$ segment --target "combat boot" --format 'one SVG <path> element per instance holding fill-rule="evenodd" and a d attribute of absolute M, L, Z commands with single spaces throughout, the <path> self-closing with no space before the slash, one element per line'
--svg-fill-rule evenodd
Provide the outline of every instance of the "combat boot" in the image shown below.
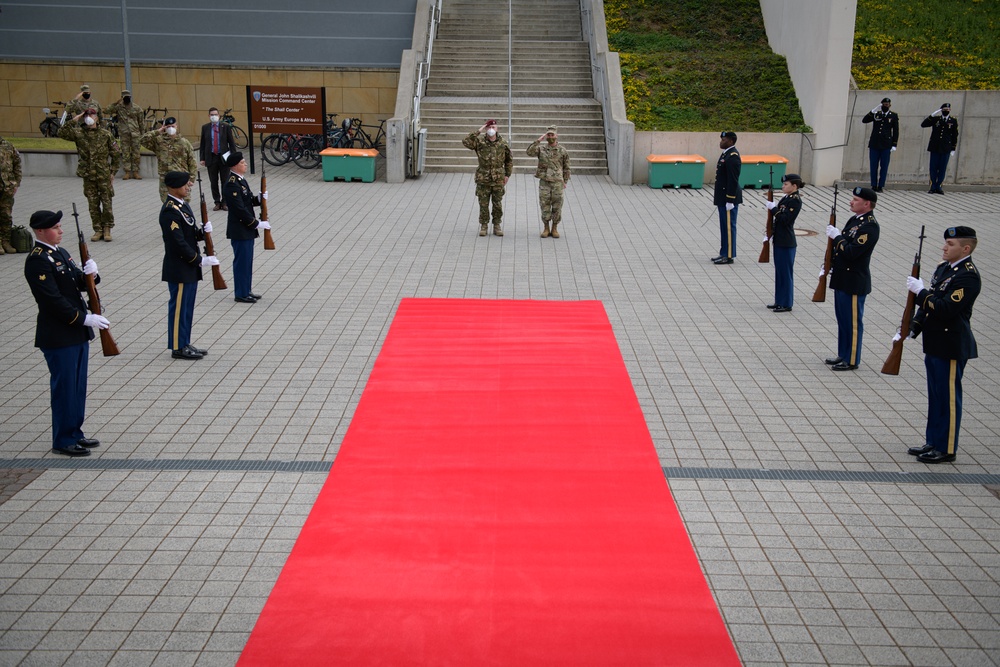
<path fill-rule="evenodd" d="M 494 224 L 493 227 L 493 234 L 496 236 L 503 236 L 504 234 L 499 224 Z"/>
<path fill-rule="evenodd" d="M 133 172 L 132 173 L 132 178 L 136 180 L 142 180 L 142 178 L 139 171 L 135 171 Z"/>
<path fill-rule="evenodd" d="M 109 242 L 113 241 L 112 240 L 112 232 L 110 227 L 105 227 L 103 231 L 103 233 L 104 241 Z"/>
<path fill-rule="evenodd" d="M 558 227 L 559 222 L 553 221 L 552 224 L 551 232 L 550 236 L 553 238 L 560 238 L 560 235 L 557 230 L 557 225 Z"/>
<path fill-rule="evenodd" d="M 91 238 L 91 241 L 101 241 L 103 238 L 103 230 L 95 230 L 95 232 Z"/>
<path fill-rule="evenodd" d="M 128 180 L 132 178 L 131 173 L 132 172 L 126 171 L 125 171 L 123 175 L 123 180 Z"/>
<path fill-rule="evenodd" d="M 1 246 L 0 247 L 0 255 L 6 254 L 6 253 L 5 249 Z"/>
<path fill-rule="evenodd" d="M 482 237 L 487 235 L 488 231 L 488 225 L 484 223 L 480 225 L 479 236 Z"/>
<path fill-rule="evenodd" d="M 541 238 L 546 238 L 550 236 L 550 230 L 548 221 L 543 221 L 543 229 L 541 233 Z"/>
<path fill-rule="evenodd" d="M 0 252 L 8 254 L 16 254 L 17 251 L 8 240 L 4 240 L 0 246 Z"/>

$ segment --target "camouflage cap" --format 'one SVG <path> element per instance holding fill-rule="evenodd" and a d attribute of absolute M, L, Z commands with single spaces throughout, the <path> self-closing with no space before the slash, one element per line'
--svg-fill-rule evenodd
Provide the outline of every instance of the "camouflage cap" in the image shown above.
<path fill-rule="evenodd" d="M 85 92 L 90 90 L 90 86 L 86 84 L 84 84 L 80 86 L 80 91 Z"/>
<path fill-rule="evenodd" d="M 557 126 L 553 125 L 551 125 L 547 127 L 546 132 L 547 133 L 557 134 Z"/>
<path fill-rule="evenodd" d="M 121 94 L 122 96 L 131 95 L 131 91 L 126 89 L 122 89 Z"/>

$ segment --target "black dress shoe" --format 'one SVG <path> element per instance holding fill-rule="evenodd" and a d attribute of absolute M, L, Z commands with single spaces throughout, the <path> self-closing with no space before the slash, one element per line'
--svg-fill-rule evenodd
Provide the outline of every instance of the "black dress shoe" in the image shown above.
<path fill-rule="evenodd" d="M 790 312 L 792 311 L 792 307 L 778 306 L 773 309 L 773 312 L 777 313 Z"/>
<path fill-rule="evenodd" d="M 711 262 L 715 263 L 724 258 L 720 255 L 710 259 Z"/>
<path fill-rule="evenodd" d="M 946 454 L 938 450 L 934 449 L 933 450 L 917 456 L 917 460 L 930 464 L 949 462 L 955 461 L 957 455 L 953 454 Z"/>
<path fill-rule="evenodd" d="M 101 444 L 98 439 L 83 438 L 78 440 L 77 444 L 83 447 L 88 448 L 92 448 L 97 447 Z"/>
<path fill-rule="evenodd" d="M 939 188 L 935 190 L 935 194 L 937 194 L 944 195 L 943 189 Z"/>
<path fill-rule="evenodd" d="M 772 310 L 773 310 L 778 307 L 776 304 L 769 304 L 765 307 Z"/>
<path fill-rule="evenodd" d="M 719 258 L 718 260 L 713 262 L 714 264 L 719 265 L 731 264 L 735 262 L 733 258 Z"/>
<path fill-rule="evenodd" d="M 884 192 L 884 188 L 882 187 L 877 187 L 876 189 L 875 187 L 875 192 L 880 193 Z"/>
<path fill-rule="evenodd" d="M 172 351 L 172 358 L 176 359 L 195 360 L 201 359 L 204 356 L 196 351 L 190 345 L 177 350 Z"/>
<path fill-rule="evenodd" d="M 836 365 L 842 363 L 843 361 L 841 357 L 837 356 L 838 357 L 827 358 L 824 362 L 828 365 Z"/>
<path fill-rule="evenodd" d="M 934 450 L 934 446 L 927 444 L 921 447 L 912 447 L 908 448 L 907 453 L 913 456 L 918 456 L 929 452 Z"/>
<path fill-rule="evenodd" d="M 193 351 L 202 356 L 206 356 L 208 354 L 208 350 L 195 347 L 192 345 L 190 345 L 186 347 L 188 347 Z"/>
<path fill-rule="evenodd" d="M 51 452 L 72 457 L 83 457 L 91 455 L 89 449 L 82 447 L 78 444 L 65 448 L 53 448 Z"/>
<path fill-rule="evenodd" d="M 251 296 L 245 297 L 234 297 L 235 302 L 243 303 L 247 303 L 251 304 L 256 303 L 257 300 Z"/>
<path fill-rule="evenodd" d="M 262 296 L 261 295 L 250 292 L 248 296 L 256 300 L 261 300 Z"/>
<path fill-rule="evenodd" d="M 928 190 L 929 195 L 930 194 L 936 194 L 936 190 L 933 188 L 932 188 Z"/>
<path fill-rule="evenodd" d="M 841 371 L 854 370 L 858 368 L 859 366 L 855 364 L 855 365 L 848 364 L 842 360 L 841 362 L 831 366 L 831 369 L 835 371 Z"/>

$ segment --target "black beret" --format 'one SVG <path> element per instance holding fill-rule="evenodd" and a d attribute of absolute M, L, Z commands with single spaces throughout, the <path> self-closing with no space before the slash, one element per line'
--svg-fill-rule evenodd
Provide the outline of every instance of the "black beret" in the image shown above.
<path fill-rule="evenodd" d="M 886 97 L 881 100 L 881 103 L 886 104 L 891 104 L 891 99 L 887 97 Z"/>
<path fill-rule="evenodd" d="M 784 182 L 791 182 L 798 187 L 802 187 L 804 184 L 801 178 L 798 174 L 790 173 L 782 176 L 781 180 L 784 184 Z"/>
<path fill-rule="evenodd" d="M 239 151 L 234 151 L 229 154 L 225 161 L 226 167 L 232 167 L 240 163 L 243 159 L 243 154 Z"/>
<path fill-rule="evenodd" d="M 62 215 L 62 211 L 53 212 L 45 210 L 41 210 L 31 214 L 29 225 L 32 229 L 48 229 L 53 227 L 60 222 Z"/>
<path fill-rule="evenodd" d="M 175 171 L 171 171 L 166 174 L 163 180 L 165 185 L 169 188 L 180 188 L 187 184 L 191 180 L 189 172 Z"/>
<path fill-rule="evenodd" d="M 875 191 L 869 188 L 863 187 L 856 187 L 853 191 L 854 195 L 860 198 L 872 202 L 874 205 L 877 201 L 877 195 Z"/>
<path fill-rule="evenodd" d="M 947 103 L 943 103 L 940 108 L 943 109 L 947 108 L 948 109 L 952 108 L 951 107 L 951 104 L 946 102 Z"/>
<path fill-rule="evenodd" d="M 955 238 L 966 238 L 975 239 L 977 238 L 975 230 L 970 227 L 965 226 L 949 227 L 944 232 L 944 239 Z"/>
<path fill-rule="evenodd" d="M 735 132 L 729 131 L 723 131 L 720 136 L 722 138 L 728 138 L 736 142 L 737 140 L 737 136 Z"/>
<path fill-rule="evenodd" d="M 167 126 L 176 124 L 176 118 L 171 116 L 172 117 L 166 117 L 163 122 L 163 126 Z"/>

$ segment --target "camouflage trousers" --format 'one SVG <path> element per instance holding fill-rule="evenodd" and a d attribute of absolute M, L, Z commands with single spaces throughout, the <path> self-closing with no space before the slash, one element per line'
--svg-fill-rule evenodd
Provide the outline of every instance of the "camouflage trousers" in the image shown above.
<path fill-rule="evenodd" d="M 84 194 L 88 201 L 92 225 L 95 232 L 100 232 L 105 228 L 114 228 L 114 219 L 112 207 L 112 199 L 114 195 L 113 185 L 106 179 L 85 179 L 83 181 L 83 188 Z"/>
<path fill-rule="evenodd" d="M 122 168 L 126 174 L 140 171 L 140 145 L 139 140 L 141 135 L 133 135 L 124 133 L 120 133 L 118 141 L 122 157 Z"/>
<path fill-rule="evenodd" d="M 564 196 L 564 184 L 560 181 L 555 182 L 543 180 L 539 182 L 539 198 L 541 209 L 541 217 L 543 222 L 547 222 L 552 221 L 557 223 L 561 221 L 561 212 Z"/>
<path fill-rule="evenodd" d="M 490 220 L 490 203 L 492 200 L 492 221 L 494 225 L 501 225 L 502 221 L 503 213 L 502 199 L 505 193 L 505 185 L 494 186 L 483 184 L 477 184 L 476 189 L 476 195 L 478 199 L 480 208 L 479 219 L 480 226 L 487 225 Z"/>
<path fill-rule="evenodd" d="M 166 186 L 163 180 L 166 174 L 159 174 L 159 188 L 160 202 L 162 203 L 166 201 L 168 194 Z M 191 203 L 191 198 L 189 194 L 185 199 L 186 203 Z"/>
<path fill-rule="evenodd" d="M 14 194 L 4 189 L 0 189 L 0 242 L 10 243 L 10 233 L 13 222 L 12 217 L 12 210 L 14 202 Z"/>

